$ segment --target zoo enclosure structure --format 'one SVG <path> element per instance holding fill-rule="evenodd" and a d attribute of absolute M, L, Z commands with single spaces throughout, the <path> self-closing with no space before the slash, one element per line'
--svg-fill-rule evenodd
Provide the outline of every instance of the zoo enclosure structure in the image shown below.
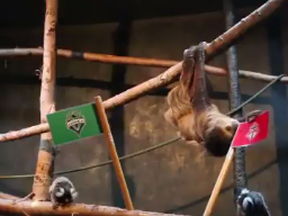
<path fill-rule="evenodd" d="M 151 79 L 121 93 L 105 101 L 103 105 L 107 109 L 127 103 L 140 97 L 151 90 L 165 86 L 175 81 L 181 71 L 182 62 L 160 60 L 107 55 L 86 53 L 73 52 L 68 50 L 56 50 L 56 46 L 55 31 L 57 23 L 58 11 L 58 0 L 46 0 L 46 11 L 43 49 L 8 49 L 0 50 L 0 57 L 28 55 L 43 55 L 43 67 L 40 102 L 41 106 L 41 124 L 22 129 L 18 131 L 13 131 L 0 135 L 0 142 L 11 141 L 39 134 L 41 134 L 40 146 L 38 158 L 38 164 L 34 181 L 34 200 L 25 200 L 15 203 L 13 196 L 5 194 L 0 194 L 7 199 L 0 199 L 0 212 L 8 213 L 41 214 L 47 213 L 53 215 L 77 214 L 86 215 L 171 215 L 159 213 L 136 211 L 132 211 L 111 207 L 79 204 L 75 204 L 69 207 L 53 210 L 51 202 L 44 202 L 47 198 L 47 191 L 53 176 L 48 173 L 53 173 L 53 156 L 52 151 L 53 143 L 46 117 L 47 114 L 55 111 L 55 104 L 53 96 L 55 85 L 55 69 L 56 55 L 77 58 L 92 61 L 98 61 L 108 63 L 130 64 L 148 66 L 168 67 L 171 66 L 168 70 L 158 76 Z M 285 0 L 270 0 L 234 25 L 227 26 L 227 31 L 208 44 L 206 51 L 210 61 L 216 55 L 232 46 L 234 41 L 242 35 L 255 24 L 267 17 L 279 7 Z M 227 72 L 223 69 L 206 65 L 205 70 L 216 75 L 230 75 L 231 82 L 237 85 L 238 79 L 238 73 Z M 239 71 L 239 75 L 245 77 L 263 81 L 275 81 L 277 77 L 248 71 Z M 37 181 L 36 175 L 46 183 L 40 185 Z M 286 83 L 288 82 L 287 77 L 280 77 L 279 80 Z M 47 169 L 40 169 L 41 165 L 45 165 Z M 235 99 L 240 95 L 234 95 Z M 234 104 L 234 109 L 238 106 Z"/>

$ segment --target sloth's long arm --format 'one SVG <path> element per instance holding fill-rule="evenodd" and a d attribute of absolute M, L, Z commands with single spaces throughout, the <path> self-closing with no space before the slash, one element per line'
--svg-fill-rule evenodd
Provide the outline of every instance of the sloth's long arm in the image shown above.
<path fill-rule="evenodd" d="M 184 52 L 183 67 L 182 76 L 180 77 L 180 81 L 187 90 L 189 94 L 190 100 L 192 104 L 196 108 L 197 112 L 207 108 L 212 105 L 211 104 L 207 91 L 205 68 L 205 51 L 206 43 L 202 42 L 197 46 L 193 46 L 188 49 L 187 48 Z"/>

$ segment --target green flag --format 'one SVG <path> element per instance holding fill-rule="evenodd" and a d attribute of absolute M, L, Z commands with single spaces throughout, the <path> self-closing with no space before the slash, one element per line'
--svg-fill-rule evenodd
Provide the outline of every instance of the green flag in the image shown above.
<path fill-rule="evenodd" d="M 100 121 L 98 116 L 96 107 L 94 103 L 86 104 L 69 108 L 52 113 L 47 115 L 47 119 L 53 139 L 55 145 L 59 145 L 71 142 L 88 137 L 99 135 L 103 132 Z"/>

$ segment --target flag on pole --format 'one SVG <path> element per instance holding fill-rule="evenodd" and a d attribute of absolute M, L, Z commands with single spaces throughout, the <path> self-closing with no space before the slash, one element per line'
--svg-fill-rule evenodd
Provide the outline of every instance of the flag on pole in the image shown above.
<path fill-rule="evenodd" d="M 233 147 L 240 147 L 247 146 L 258 143 L 259 142 L 267 138 L 268 134 L 269 118 L 269 111 L 266 111 L 261 114 L 255 117 L 252 122 L 247 122 L 241 123 L 238 127 L 233 139 L 232 144 Z"/>
<path fill-rule="evenodd" d="M 102 127 L 98 116 L 96 107 L 94 103 L 86 104 L 65 109 L 47 115 L 47 119 L 53 139 L 55 145 L 60 145 L 68 143 L 92 136 L 96 136 L 103 133 Z"/>

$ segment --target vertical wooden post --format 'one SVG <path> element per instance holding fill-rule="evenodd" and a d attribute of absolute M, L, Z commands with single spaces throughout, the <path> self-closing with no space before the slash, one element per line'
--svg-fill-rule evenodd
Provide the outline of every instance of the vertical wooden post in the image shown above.
<path fill-rule="evenodd" d="M 55 102 L 54 97 L 56 66 L 56 29 L 58 13 L 58 0 L 46 0 L 46 8 L 45 19 L 44 34 L 43 67 L 41 88 L 40 97 L 40 111 L 41 123 L 47 123 L 46 115 L 55 111 Z M 52 134 L 48 132 L 41 135 L 36 172 L 34 179 L 33 187 L 34 199 L 39 201 L 43 201 L 49 199 L 49 187 L 51 183 L 53 176 L 54 165 L 53 146 Z"/>
<path fill-rule="evenodd" d="M 207 205 L 204 212 L 203 216 L 210 216 L 215 205 L 216 201 L 216 200 L 218 197 L 224 181 L 228 173 L 229 168 L 233 158 L 234 158 L 234 148 L 231 146 L 229 149 L 227 154 L 226 155 L 225 160 L 223 164 L 220 172 L 217 179 Z"/>
<path fill-rule="evenodd" d="M 102 100 L 100 96 L 98 96 L 94 98 L 99 116 L 103 130 L 104 133 L 106 137 L 107 143 L 110 153 L 111 159 L 112 159 L 116 174 L 122 193 L 125 203 L 126 207 L 129 211 L 134 209 L 133 205 L 127 185 L 125 179 L 121 165 L 119 159 L 116 149 L 114 141 L 110 128 L 108 120 L 106 114 L 105 109 L 103 105 Z"/>

